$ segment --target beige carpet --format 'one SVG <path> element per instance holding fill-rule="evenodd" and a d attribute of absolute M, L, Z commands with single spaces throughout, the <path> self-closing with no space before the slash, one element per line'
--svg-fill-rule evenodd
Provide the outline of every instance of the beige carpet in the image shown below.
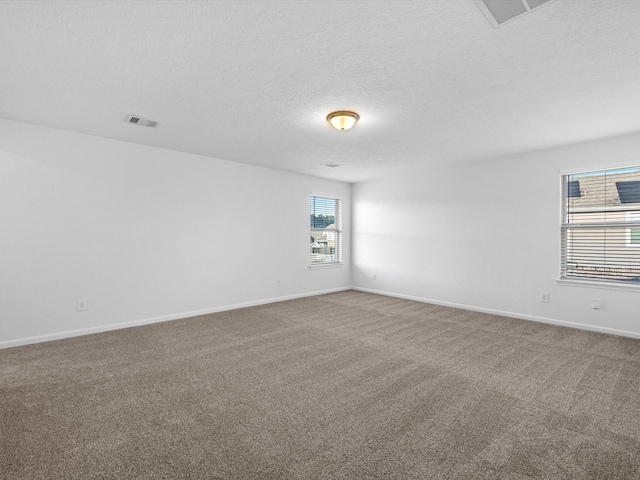
<path fill-rule="evenodd" d="M 353 291 L 349 291 L 0 351 L 0 479 L 607 479 L 640 478 L 640 341 L 454 309 Z"/>

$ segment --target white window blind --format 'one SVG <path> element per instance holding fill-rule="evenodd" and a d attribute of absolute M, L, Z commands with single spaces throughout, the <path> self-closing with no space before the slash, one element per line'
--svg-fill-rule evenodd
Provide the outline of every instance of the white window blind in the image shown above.
<path fill-rule="evenodd" d="M 342 207 L 341 200 L 337 199 L 315 196 L 311 196 L 310 199 L 310 262 L 312 265 L 331 264 L 336 264 L 342 262 Z"/>
<path fill-rule="evenodd" d="M 612 283 L 640 284 L 640 166 L 619 169 L 605 170 L 563 176 L 563 213 L 562 219 L 561 278 L 568 279 L 598 281 Z"/>

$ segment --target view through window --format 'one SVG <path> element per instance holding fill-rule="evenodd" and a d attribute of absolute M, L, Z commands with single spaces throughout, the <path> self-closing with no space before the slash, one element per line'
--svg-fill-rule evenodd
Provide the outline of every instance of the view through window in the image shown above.
<path fill-rule="evenodd" d="M 563 207 L 561 277 L 567 279 L 604 281 L 614 283 L 640 284 L 640 166 L 633 167 L 572 174 L 563 177 Z"/>
<path fill-rule="evenodd" d="M 311 265 L 332 264 L 339 264 L 342 260 L 342 251 L 341 200 L 337 199 L 314 196 L 310 196 L 310 259 Z"/>

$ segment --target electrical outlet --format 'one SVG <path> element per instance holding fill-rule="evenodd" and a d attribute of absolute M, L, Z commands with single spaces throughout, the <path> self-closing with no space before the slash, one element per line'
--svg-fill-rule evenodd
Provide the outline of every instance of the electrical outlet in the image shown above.
<path fill-rule="evenodd" d="M 540 292 L 540 302 L 543 303 L 549 303 L 550 299 L 550 296 L 548 292 Z"/>
<path fill-rule="evenodd" d="M 602 307 L 603 305 L 601 300 L 597 298 L 592 298 L 591 301 L 591 308 L 594 309 L 598 310 L 602 309 Z"/>
<path fill-rule="evenodd" d="M 82 312 L 87 310 L 88 302 L 85 300 L 77 300 L 76 305 L 76 309 L 78 312 Z"/>
<path fill-rule="evenodd" d="M 281 280 L 280 278 L 276 278 L 276 286 L 279 287 L 281 286 Z"/>
<path fill-rule="evenodd" d="M 377 280 L 377 274 L 375 273 L 373 273 L 371 277 L 372 279 L 373 280 Z"/>

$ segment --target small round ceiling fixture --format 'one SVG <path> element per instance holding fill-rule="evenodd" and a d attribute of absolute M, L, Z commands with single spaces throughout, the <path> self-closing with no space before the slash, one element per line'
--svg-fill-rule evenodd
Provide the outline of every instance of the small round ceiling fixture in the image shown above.
<path fill-rule="evenodd" d="M 353 127 L 360 117 L 357 113 L 349 111 L 337 111 L 329 114 L 326 118 L 329 123 L 335 128 L 342 131 L 347 130 Z"/>

